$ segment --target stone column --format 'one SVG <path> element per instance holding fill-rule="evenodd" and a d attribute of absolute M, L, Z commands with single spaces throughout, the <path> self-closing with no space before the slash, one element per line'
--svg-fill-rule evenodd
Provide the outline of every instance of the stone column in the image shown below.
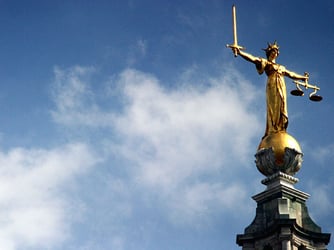
<path fill-rule="evenodd" d="M 282 243 L 282 250 L 291 250 L 291 241 L 289 240 L 283 240 Z"/>
<path fill-rule="evenodd" d="M 291 232 L 290 228 L 284 227 L 282 229 L 281 227 L 281 232 L 279 237 L 282 243 L 281 242 L 282 246 L 282 250 L 291 250 Z"/>

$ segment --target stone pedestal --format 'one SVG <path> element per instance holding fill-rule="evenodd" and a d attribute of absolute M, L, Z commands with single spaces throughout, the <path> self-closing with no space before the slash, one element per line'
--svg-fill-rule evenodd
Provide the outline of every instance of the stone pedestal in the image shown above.
<path fill-rule="evenodd" d="M 281 172 L 277 172 L 263 180 L 262 183 L 267 186 L 266 190 L 252 197 L 257 203 L 256 216 L 252 223 L 245 229 L 244 234 L 237 235 L 237 243 L 244 250 L 299 250 L 303 249 L 316 250 L 325 250 L 330 240 L 330 234 L 322 233 L 320 227 L 313 222 L 309 215 L 305 201 L 309 198 L 308 194 L 294 188 L 294 184 L 298 182 L 297 178 Z"/>

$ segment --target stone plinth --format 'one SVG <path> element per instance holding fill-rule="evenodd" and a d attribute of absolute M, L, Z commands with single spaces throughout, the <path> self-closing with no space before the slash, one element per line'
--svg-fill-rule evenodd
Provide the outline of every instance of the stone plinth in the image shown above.
<path fill-rule="evenodd" d="M 297 178 L 281 172 L 278 172 L 273 175 L 268 177 L 261 182 L 267 186 L 266 190 L 252 197 L 257 203 L 256 216 L 252 223 L 245 229 L 244 234 L 237 235 L 237 243 L 244 250 L 279 250 L 283 249 L 296 250 L 302 249 L 325 250 L 330 238 L 330 234 L 322 233 L 320 227 L 310 218 L 306 204 L 306 200 L 310 197 L 308 194 L 294 188 L 294 184 L 299 181 Z"/>

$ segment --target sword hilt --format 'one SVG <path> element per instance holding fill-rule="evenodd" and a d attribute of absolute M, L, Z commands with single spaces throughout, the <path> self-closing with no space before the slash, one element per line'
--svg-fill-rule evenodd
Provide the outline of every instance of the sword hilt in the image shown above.
<path fill-rule="evenodd" d="M 231 45 L 227 44 L 226 47 L 231 48 L 233 50 L 234 54 L 234 55 L 236 58 L 238 54 L 236 49 L 241 50 L 245 50 L 245 47 L 243 47 L 239 45 L 233 44 Z"/>

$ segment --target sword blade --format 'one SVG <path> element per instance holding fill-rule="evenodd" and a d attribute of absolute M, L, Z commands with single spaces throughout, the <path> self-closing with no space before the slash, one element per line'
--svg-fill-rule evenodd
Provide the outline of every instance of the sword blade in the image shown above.
<path fill-rule="evenodd" d="M 234 56 L 237 57 L 237 51 L 236 49 L 242 50 L 246 49 L 243 47 L 238 45 L 237 33 L 237 29 L 236 12 L 236 7 L 234 4 L 232 7 L 232 14 L 233 32 L 233 44 L 231 45 L 227 44 L 226 46 L 230 48 L 234 51 Z"/>
<path fill-rule="evenodd" d="M 237 28 L 236 13 L 236 7 L 234 4 L 232 7 L 232 17 L 233 21 L 232 19 L 233 25 L 233 36 L 234 42 L 233 40 L 234 44 L 232 45 L 238 45 L 237 34 Z"/>

